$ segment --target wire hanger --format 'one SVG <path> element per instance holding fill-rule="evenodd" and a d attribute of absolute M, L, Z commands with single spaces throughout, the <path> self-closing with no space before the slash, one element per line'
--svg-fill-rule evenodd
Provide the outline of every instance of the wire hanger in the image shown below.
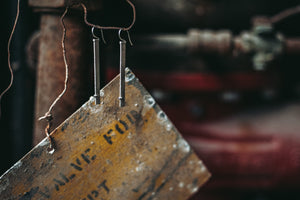
<path fill-rule="evenodd" d="M 132 7 L 133 15 L 133 19 L 131 23 L 128 27 L 124 27 L 110 26 L 102 26 L 90 23 L 89 21 L 88 23 L 87 16 L 87 10 L 86 6 L 82 3 L 79 4 L 82 6 L 82 7 L 84 11 L 84 20 L 87 25 L 93 27 L 100 29 L 107 30 L 120 30 L 120 29 L 124 31 L 128 31 L 132 28 L 135 23 L 136 19 L 136 10 L 134 5 L 130 0 L 126 0 L 127 3 Z"/>
<path fill-rule="evenodd" d="M 91 31 L 93 38 L 97 39 L 101 39 L 95 34 L 95 28 L 97 28 L 93 26 L 91 30 Z M 104 36 L 103 29 L 100 29 L 101 33 L 101 38 L 104 44 L 107 44 L 105 39 Z"/>

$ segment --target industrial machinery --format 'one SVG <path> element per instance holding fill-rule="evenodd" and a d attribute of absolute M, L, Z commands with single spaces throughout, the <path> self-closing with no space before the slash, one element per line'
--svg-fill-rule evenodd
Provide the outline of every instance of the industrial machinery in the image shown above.
<path fill-rule="evenodd" d="M 134 46 L 128 49 L 127 65 L 132 69 L 196 152 L 203 160 L 212 174 L 210 181 L 191 199 L 215 200 L 242 199 L 256 200 L 299 199 L 300 179 L 300 105 L 299 101 L 300 89 L 299 69 L 300 41 L 300 29 L 298 25 L 300 17 L 299 1 L 241 0 L 226 1 L 222 0 L 172 0 L 160 1 L 134 0 L 137 11 L 137 21 L 131 36 Z M 10 150 L 2 167 L 3 170 L 23 155 L 30 147 L 31 140 L 36 144 L 44 137 L 41 133 L 46 124 L 37 122 L 37 118 L 44 113 L 51 101 L 61 89 L 64 78 L 64 67 L 60 47 L 61 28 L 59 22 L 62 9 L 67 1 L 59 0 L 55 3 L 45 0 L 29 0 L 29 6 L 23 5 L 26 14 L 20 24 L 23 24 L 16 36 L 16 40 L 23 41 L 22 47 L 15 47 L 17 53 L 14 57 L 23 67 L 15 67 L 16 81 L 14 87 L 4 102 L 4 111 L 1 121 L 1 151 Z M 66 17 L 68 59 L 72 67 L 68 91 L 62 101 L 54 111 L 56 116 L 52 126 L 57 126 L 86 100 L 91 92 L 92 68 L 88 69 L 81 66 L 91 65 L 91 47 L 89 30 L 84 23 L 81 8 L 76 8 Z M 130 7 L 120 0 L 88 0 L 89 20 L 98 24 L 128 24 L 131 18 Z M 107 43 L 100 46 L 102 80 L 109 81 L 118 74 L 118 39 L 114 31 L 104 31 L 104 36 Z M 40 18 L 40 25 L 36 22 L 25 36 L 20 33 L 38 14 Z M 1 90 L 6 84 L 5 61 L 1 61 Z M 33 94 L 35 90 L 35 111 L 33 112 Z M 19 130 L 24 130 L 21 136 Z M 3 146 L 10 143 L 9 147 Z"/>

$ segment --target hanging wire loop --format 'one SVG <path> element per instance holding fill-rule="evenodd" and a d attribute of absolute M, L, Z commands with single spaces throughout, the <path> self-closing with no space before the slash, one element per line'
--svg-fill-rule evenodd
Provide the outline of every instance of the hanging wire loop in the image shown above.
<path fill-rule="evenodd" d="M 87 16 L 88 12 L 86 6 L 82 3 L 80 3 L 80 4 L 84 11 L 84 20 L 86 24 L 86 25 L 100 29 L 107 30 L 117 30 L 121 29 L 125 31 L 129 31 L 134 25 L 136 20 L 136 9 L 134 5 L 130 0 L 126 0 L 127 3 L 131 6 L 133 13 L 133 18 L 131 24 L 127 27 L 108 26 L 102 26 L 90 23 L 87 19 Z"/>

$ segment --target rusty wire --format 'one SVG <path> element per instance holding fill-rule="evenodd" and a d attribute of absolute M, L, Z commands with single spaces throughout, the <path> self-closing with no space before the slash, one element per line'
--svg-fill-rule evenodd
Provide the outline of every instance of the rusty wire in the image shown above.
<path fill-rule="evenodd" d="M 277 23 L 293 15 L 298 14 L 300 13 L 300 5 L 297 6 L 292 8 L 290 8 L 285 10 L 281 12 L 270 18 L 271 23 Z"/>
<path fill-rule="evenodd" d="M 128 27 L 124 27 L 108 26 L 102 26 L 90 23 L 91 22 L 88 22 L 87 18 L 87 14 L 88 14 L 86 6 L 82 3 L 80 4 L 84 11 L 84 21 L 86 24 L 86 25 L 100 29 L 107 30 L 119 30 L 128 31 L 132 28 L 135 23 L 136 19 L 136 10 L 134 5 L 130 0 L 126 0 L 127 3 L 132 7 L 133 15 L 133 19 L 131 23 Z"/>
<path fill-rule="evenodd" d="M 64 19 L 67 13 L 68 13 L 69 7 L 66 7 L 66 8 L 60 19 L 63 30 L 62 38 L 61 43 L 63 55 L 63 58 L 65 66 L 65 75 L 64 88 L 63 90 L 57 97 L 53 102 L 49 108 L 49 110 L 45 113 L 46 114 L 38 119 L 41 120 L 46 119 L 48 123 L 48 124 L 45 129 L 45 133 L 50 143 L 50 148 L 54 149 L 53 141 L 52 140 L 50 136 L 50 133 L 51 123 L 53 119 L 52 115 L 51 113 L 54 107 L 57 103 L 62 97 L 65 93 L 67 89 L 67 86 L 69 74 L 69 69 L 66 54 L 65 40 L 66 38 L 66 27 L 64 21 Z"/>
<path fill-rule="evenodd" d="M 13 69 L 12 68 L 10 59 L 11 57 L 10 49 L 12 38 L 14 34 L 19 17 L 20 11 L 20 0 L 18 0 L 17 5 L 17 10 L 15 19 L 13 27 L 10 35 L 8 41 L 7 48 L 8 60 L 7 58 L 8 64 L 8 66 L 10 73 L 11 76 L 9 85 L 8 86 L 0 95 L 0 120 L 2 115 L 1 106 L 1 101 L 4 94 L 8 92 L 8 91 L 11 87 L 13 83 L 14 79 Z"/>
<path fill-rule="evenodd" d="M 75 5 L 79 5 L 74 3 L 74 4 L 67 6 L 64 12 L 61 17 L 61 22 L 63 29 L 62 39 L 61 44 L 62 46 L 63 56 L 65 67 L 65 74 L 64 89 L 54 101 L 49 108 L 49 110 L 45 113 L 46 114 L 38 119 L 41 120 L 47 120 L 48 123 L 45 129 L 45 133 L 50 143 L 50 148 L 54 150 L 54 144 L 50 135 L 50 130 L 53 118 L 51 113 L 54 107 L 57 103 L 62 97 L 65 93 L 67 89 L 68 77 L 68 73 L 69 69 L 66 54 L 65 42 L 66 36 L 66 27 L 64 21 L 65 16 L 68 12 L 69 8 Z M 128 4 L 132 7 L 133 11 L 133 19 L 131 24 L 127 27 L 112 27 L 114 26 L 108 27 L 93 24 L 88 22 L 87 17 L 87 10 L 86 6 L 82 3 L 80 3 L 84 11 L 84 20 L 87 25 L 93 27 L 100 29 L 102 33 L 103 28 L 104 29 L 106 30 L 110 29 L 127 31 L 128 36 L 130 41 L 131 42 L 128 30 L 129 31 L 135 23 L 136 19 L 136 11 L 135 7 L 131 1 L 130 0 L 126 0 Z M 102 34 L 102 38 L 104 38 L 103 33 Z"/>

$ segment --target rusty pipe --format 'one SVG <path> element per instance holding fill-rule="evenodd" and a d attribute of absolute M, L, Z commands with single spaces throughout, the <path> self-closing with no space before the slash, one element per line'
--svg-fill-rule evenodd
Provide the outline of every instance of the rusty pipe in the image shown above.
<path fill-rule="evenodd" d="M 300 53 L 300 38 L 287 38 L 285 41 L 285 53 L 288 54 L 299 55 Z"/>
<path fill-rule="evenodd" d="M 39 50 L 37 72 L 37 79 L 35 103 L 34 129 L 33 138 L 33 144 L 35 145 L 45 137 L 44 130 L 47 122 L 38 121 L 39 117 L 43 116 L 54 100 L 63 89 L 65 77 L 65 65 L 63 59 L 61 39 L 62 41 L 61 10 L 61 9 L 72 4 L 84 3 L 88 7 L 89 11 L 95 11 L 101 9 L 102 5 L 102 0 L 41 0 L 28 0 L 29 6 L 33 7 L 36 12 L 41 12 L 39 46 Z M 66 55 L 69 68 L 69 81 L 67 87 L 67 91 L 59 102 L 55 106 L 52 114 L 54 118 L 52 122 L 52 129 L 61 123 L 80 106 L 89 96 L 88 78 L 90 74 L 89 66 L 90 66 L 91 45 L 89 43 L 89 32 L 83 21 L 83 15 L 72 11 L 65 18 L 64 22 L 66 27 Z"/>
<path fill-rule="evenodd" d="M 248 37 L 252 37 L 250 32 L 243 32 L 240 36 L 235 36 L 228 30 L 214 31 L 206 30 L 190 29 L 187 35 L 182 34 L 164 35 L 151 35 L 139 37 L 139 36 L 136 37 L 138 48 L 145 49 L 144 47 L 147 45 L 147 50 L 155 50 L 170 51 L 174 50 L 187 51 L 192 54 L 199 53 L 223 55 L 229 55 L 233 53 L 231 52 L 238 51 L 241 53 L 245 53 L 249 52 L 249 47 L 245 44 L 244 40 Z M 283 38 L 283 45 L 285 46 L 284 51 L 287 54 L 295 54 L 300 53 L 300 38 Z"/>
<path fill-rule="evenodd" d="M 62 36 L 62 27 L 60 21 L 60 15 L 54 14 L 43 14 L 41 17 L 40 28 L 39 53 L 38 60 L 36 94 L 35 105 L 34 132 L 33 143 L 36 144 L 45 137 L 44 130 L 47 122 L 42 121 L 37 121 L 39 117 L 43 116 L 53 101 L 63 89 L 65 77 L 65 67 L 62 54 L 61 40 Z M 61 123 L 79 107 L 88 97 L 88 85 L 90 54 L 90 46 L 88 41 L 89 35 L 87 30 L 80 17 L 75 15 L 69 15 L 65 18 L 66 30 L 67 28 L 66 43 L 66 51 L 69 68 L 69 79 L 67 91 L 63 97 L 54 108 L 52 113 L 54 118 L 52 124 L 52 129 L 59 125 Z"/>

